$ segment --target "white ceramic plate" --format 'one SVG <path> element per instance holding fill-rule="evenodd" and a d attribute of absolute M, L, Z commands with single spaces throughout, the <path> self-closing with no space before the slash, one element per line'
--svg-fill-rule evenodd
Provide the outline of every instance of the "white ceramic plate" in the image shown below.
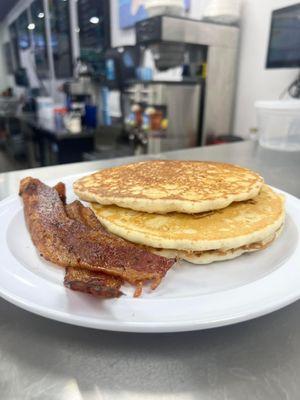
<path fill-rule="evenodd" d="M 300 298 L 300 252 L 299 237 L 300 215 L 300 200 L 290 194 L 284 193 L 286 197 L 287 218 L 283 233 L 270 247 L 262 251 L 244 255 L 234 260 L 216 263 L 205 266 L 197 266 L 184 262 L 178 263 L 168 273 L 158 288 L 153 292 L 146 287 L 141 298 L 132 298 L 133 289 L 126 285 L 124 289 L 126 295 L 118 299 L 108 300 L 100 300 L 88 295 L 66 289 L 63 285 L 64 270 L 41 259 L 32 243 L 25 225 L 21 200 L 15 195 L 0 202 L 0 252 L 1 256 L 0 271 L 0 294 L 3 298 L 20 307 L 37 314 L 60 321 L 82 326 L 108 330 L 138 332 L 170 332 L 196 330 L 221 326 L 243 321 L 266 314 L 290 304 Z M 68 202 L 73 201 L 72 182 L 80 176 L 72 176 L 61 180 L 67 184 Z"/>

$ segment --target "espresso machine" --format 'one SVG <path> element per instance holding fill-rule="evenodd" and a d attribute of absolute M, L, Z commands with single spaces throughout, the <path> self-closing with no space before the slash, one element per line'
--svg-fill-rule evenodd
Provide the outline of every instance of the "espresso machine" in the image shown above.
<path fill-rule="evenodd" d="M 145 81 L 141 80 L 128 85 L 126 91 L 128 95 L 127 114 L 133 120 L 133 114 L 138 121 L 142 109 L 143 113 L 140 117 L 140 132 L 146 126 L 152 112 L 154 122 L 160 114 L 161 130 L 157 125 L 147 130 L 148 152 L 165 151 L 205 144 L 209 134 L 227 134 L 232 132 L 232 125 L 236 76 L 236 66 L 238 46 L 239 28 L 235 26 L 222 25 L 210 22 L 163 15 L 153 17 L 136 23 L 136 43 L 143 51 L 149 48 L 152 54 L 155 66 L 158 71 L 166 71 L 176 67 L 182 66 L 182 79 L 173 82 L 149 80 Z M 151 145 L 151 137 L 154 143 L 159 145 Z M 141 63 L 144 61 L 141 55 Z"/>

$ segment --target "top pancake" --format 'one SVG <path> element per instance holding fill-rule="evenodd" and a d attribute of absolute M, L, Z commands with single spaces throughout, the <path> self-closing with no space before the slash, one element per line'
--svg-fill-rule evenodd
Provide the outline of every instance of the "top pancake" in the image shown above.
<path fill-rule="evenodd" d="M 251 170 L 230 164 L 211 162 L 163 160 L 154 160 L 125 165 L 102 170 L 78 180 L 74 184 L 74 191 L 82 200 L 94 202 L 104 205 L 114 205 L 139 211 L 154 213 L 180 212 L 185 213 L 197 213 L 226 207 L 234 201 L 242 201 L 250 199 L 257 195 L 263 183 L 263 179 Z"/>

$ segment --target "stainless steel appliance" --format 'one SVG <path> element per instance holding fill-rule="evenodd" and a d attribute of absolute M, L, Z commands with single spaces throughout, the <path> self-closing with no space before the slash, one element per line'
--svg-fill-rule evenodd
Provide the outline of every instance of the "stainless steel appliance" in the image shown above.
<path fill-rule="evenodd" d="M 188 63 L 190 79 L 196 79 L 200 65 L 202 69 L 201 75 L 204 79 L 195 85 L 195 89 L 190 88 L 185 91 L 184 86 L 179 86 L 175 97 L 171 96 L 173 102 L 179 102 L 178 106 L 174 106 L 169 114 L 169 121 L 175 126 L 181 125 L 184 129 L 181 118 L 185 118 L 185 112 L 179 113 L 172 110 L 180 110 L 181 106 L 189 116 L 191 101 L 187 101 L 190 95 L 195 103 L 193 109 L 197 108 L 200 122 L 199 133 L 199 143 L 204 144 L 209 133 L 220 134 L 231 133 L 236 79 L 236 63 L 238 44 L 239 28 L 235 26 L 226 26 L 209 22 L 169 16 L 158 16 L 136 23 L 136 37 L 137 45 L 150 48 L 152 52 L 157 70 L 164 70 Z M 181 135 L 186 136 L 186 131 L 182 130 Z M 200 96 L 195 102 L 196 93 Z M 182 139 L 183 144 L 187 139 Z M 170 88 L 168 92 L 175 90 Z"/>
<path fill-rule="evenodd" d="M 64 92 L 68 95 L 69 99 L 68 100 L 70 109 L 84 109 L 85 104 L 88 102 L 93 104 L 97 104 L 99 95 L 99 85 L 95 82 L 89 77 L 79 77 L 79 78 L 69 81 L 64 84 Z"/>
<path fill-rule="evenodd" d="M 161 82 L 140 82 L 132 85 L 125 89 L 125 117 L 129 131 L 132 126 L 131 133 L 131 139 L 136 141 L 140 146 L 140 152 L 145 153 L 157 153 L 163 151 L 192 147 L 196 146 L 198 141 L 199 119 L 200 100 L 201 86 L 199 82 Z M 159 121 L 149 122 L 147 127 L 143 118 L 151 118 L 151 109 L 154 120 L 156 111 L 158 114 Z M 128 118 L 129 115 L 136 115 L 138 111 L 141 113 L 141 122 L 139 127 L 135 120 Z"/>

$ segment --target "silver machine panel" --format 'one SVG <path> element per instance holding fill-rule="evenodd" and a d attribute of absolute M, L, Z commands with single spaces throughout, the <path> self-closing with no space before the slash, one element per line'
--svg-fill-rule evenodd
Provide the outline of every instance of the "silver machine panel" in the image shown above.
<path fill-rule="evenodd" d="M 233 112 L 235 92 L 239 31 L 239 27 L 222 25 L 209 22 L 169 16 L 158 16 L 139 22 L 136 26 L 136 34 L 137 44 L 155 48 L 156 58 L 161 44 L 164 59 L 166 59 L 167 44 L 170 43 L 170 68 L 175 66 L 176 61 L 171 56 L 171 51 L 175 43 L 185 46 L 183 51 L 191 53 L 191 59 L 201 55 L 206 66 L 205 89 L 196 89 L 192 97 L 195 99 L 196 93 L 203 96 L 197 102 L 198 121 L 202 121 L 200 129 L 200 144 L 205 144 L 208 135 L 212 133 L 216 135 L 232 133 Z M 187 114 L 181 114 L 184 119 L 189 112 L 186 100 L 187 92 L 183 91 L 177 95 L 173 101 L 181 104 L 171 109 L 178 110 L 183 107 Z M 184 130 L 177 113 L 170 113 L 170 125 L 173 118 L 175 126 L 181 125 Z M 182 130 L 182 135 L 189 135 L 186 131 Z M 176 55 L 177 60 L 181 58 Z M 204 104 L 200 105 L 201 100 Z M 159 68 L 159 62 L 156 67 Z"/>
<path fill-rule="evenodd" d="M 193 147 L 197 145 L 198 138 L 200 95 L 201 88 L 200 84 L 186 84 L 179 82 L 178 84 L 154 83 L 137 83 L 133 85 L 125 92 L 127 107 L 128 111 L 132 104 L 146 104 L 151 107 L 162 107 L 166 110 L 166 114 L 168 121 L 168 126 L 164 135 L 149 134 L 145 139 L 145 147 L 143 152 L 150 153 L 157 153 L 164 151 Z"/>

